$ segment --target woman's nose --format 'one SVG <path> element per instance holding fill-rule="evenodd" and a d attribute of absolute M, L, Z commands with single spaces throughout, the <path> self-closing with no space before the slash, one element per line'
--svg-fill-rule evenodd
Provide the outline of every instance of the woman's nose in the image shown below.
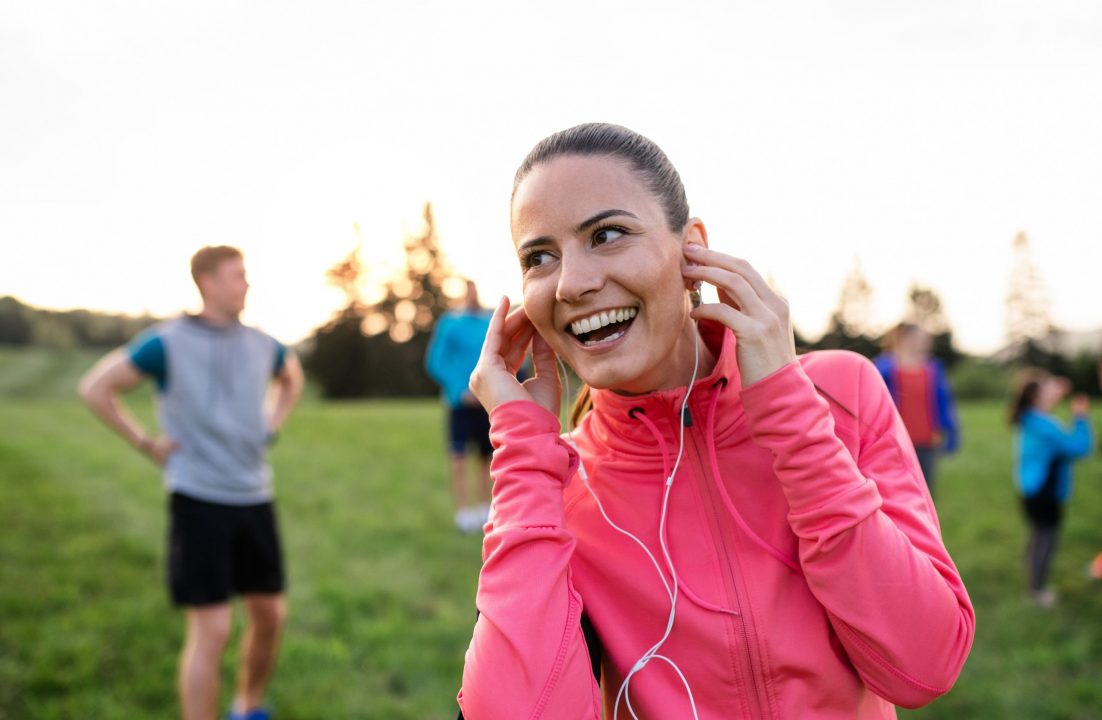
<path fill-rule="evenodd" d="M 560 267 L 560 272 L 556 289 L 556 300 L 561 302 L 576 303 L 583 299 L 586 295 L 600 290 L 605 281 L 604 272 L 598 263 L 582 254 L 572 254 L 563 255 Z"/>

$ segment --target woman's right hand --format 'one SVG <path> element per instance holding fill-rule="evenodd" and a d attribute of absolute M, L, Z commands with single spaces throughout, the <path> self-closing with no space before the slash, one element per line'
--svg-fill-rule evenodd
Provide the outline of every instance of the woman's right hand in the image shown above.
<path fill-rule="evenodd" d="M 502 403 L 517 400 L 533 401 L 557 416 L 561 397 L 561 386 L 556 365 L 556 357 L 547 342 L 538 334 L 521 306 L 509 313 L 510 303 L 504 296 L 493 314 L 479 360 L 470 378 L 470 388 L 488 413 Z M 521 383 L 516 376 L 530 345 L 532 349 L 534 376 Z"/>

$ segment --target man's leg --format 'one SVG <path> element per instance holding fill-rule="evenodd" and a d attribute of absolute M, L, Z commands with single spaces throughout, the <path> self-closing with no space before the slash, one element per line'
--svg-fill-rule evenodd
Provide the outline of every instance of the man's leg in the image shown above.
<path fill-rule="evenodd" d="M 233 705 L 234 712 L 243 714 L 261 706 L 268 682 L 274 669 L 279 647 L 279 643 L 287 612 L 285 596 L 281 593 L 271 594 L 248 594 L 243 596 L 246 615 L 246 626 L 243 633 L 240 656 L 241 660 Z"/>
<path fill-rule="evenodd" d="M 455 511 L 454 521 L 457 528 L 464 533 L 472 532 L 474 517 L 468 492 L 468 477 L 466 451 L 469 435 L 470 408 L 461 406 L 449 409 L 448 420 L 448 441 L 450 482 Z"/>
<path fill-rule="evenodd" d="M 232 607 L 227 603 L 208 606 L 192 606 L 187 608 L 187 623 L 186 638 L 180 659 L 178 683 L 183 720 L 214 720 L 218 715 L 219 680 L 221 660 L 230 632 L 232 620 Z"/>

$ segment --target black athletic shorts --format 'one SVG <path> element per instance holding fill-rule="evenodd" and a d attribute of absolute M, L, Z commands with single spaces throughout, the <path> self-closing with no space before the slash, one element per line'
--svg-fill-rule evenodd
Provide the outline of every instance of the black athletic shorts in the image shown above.
<path fill-rule="evenodd" d="M 468 444 L 475 443 L 483 457 L 489 457 L 492 453 L 492 447 L 489 437 L 490 425 L 488 415 L 481 406 L 463 406 L 456 408 L 452 408 L 449 417 L 450 448 L 453 455 L 465 455 Z"/>
<path fill-rule="evenodd" d="M 168 582 L 171 598 L 176 605 L 191 606 L 224 603 L 237 594 L 282 592 L 285 584 L 281 549 L 273 502 L 244 506 L 226 505 L 199 500 L 174 492 L 170 498 L 170 523 L 168 545 Z"/>

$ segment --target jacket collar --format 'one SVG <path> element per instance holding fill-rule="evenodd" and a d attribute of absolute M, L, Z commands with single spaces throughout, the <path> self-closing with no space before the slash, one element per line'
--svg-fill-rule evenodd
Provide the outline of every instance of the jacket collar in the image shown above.
<path fill-rule="evenodd" d="M 622 395 L 609 390 L 591 389 L 593 409 L 583 422 L 584 430 L 595 435 L 595 440 L 612 449 L 628 450 L 657 449 L 655 434 L 636 418 L 636 413 L 644 413 L 668 441 L 676 441 L 679 435 L 678 417 L 686 390 L 684 386 L 640 395 Z M 717 358 L 715 366 L 709 375 L 696 381 L 689 399 L 689 412 L 693 426 L 704 432 L 709 411 L 714 396 L 719 393 L 715 410 L 714 440 L 720 441 L 745 424 L 738 392 L 741 386 L 736 356 L 736 342 L 734 334 L 724 325 L 709 321 L 700 321 L 699 330 L 704 342 Z"/>

